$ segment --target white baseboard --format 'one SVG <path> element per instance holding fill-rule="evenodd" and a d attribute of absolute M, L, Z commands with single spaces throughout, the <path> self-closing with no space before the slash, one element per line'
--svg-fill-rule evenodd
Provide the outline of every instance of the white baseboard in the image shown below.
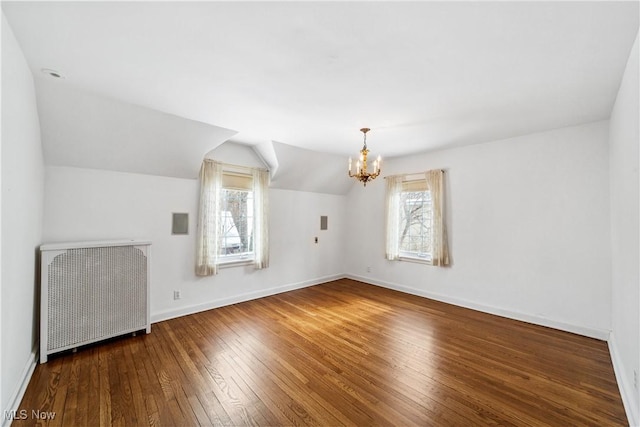
<path fill-rule="evenodd" d="M 38 357 L 38 350 L 36 346 L 32 351 L 20 376 L 21 379 L 8 402 L 7 407 L 3 409 L 1 423 L 2 427 L 9 427 L 13 423 L 11 419 L 6 417 L 6 414 L 16 413 L 12 411 L 19 411 L 19 406 L 25 393 L 33 373 L 37 365 Z"/>
<path fill-rule="evenodd" d="M 201 304 L 183 307 L 173 310 L 168 310 L 152 314 L 150 322 L 155 323 L 171 319 L 229 305 L 269 296 L 289 291 L 303 288 L 339 279 L 344 278 L 345 274 L 337 274 L 285 285 L 275 287 L 242 294 L 227 298 L 220 299 Z"/>
<path fill-rule="evenodd" d="M 463 299 L 435 293 L 388 282 L 376 280 L 369 278 L 351 274 L 347 274 L 346 277 L 373 285 L 383 287 L 418 296 L 467 308 L 486 313 L 496 315 L 507 318 L 556 329 L 605 341 L 608 341 L 609 337 L 610 331 L 575 325 L 505 309 L 481 304 Z"/>
<path fill-rule="evenodd" d="M 640 421 L 638 403 L 636 399 L 633 385 L 631 382 L 629 373 L 625 371 L 619 352 L 614 333 L 611 333 L 608 341 L 608 345 L 616 378 L 623 403 L 629 424 L 631 426 L 635 427 L 640 426 Z"/>

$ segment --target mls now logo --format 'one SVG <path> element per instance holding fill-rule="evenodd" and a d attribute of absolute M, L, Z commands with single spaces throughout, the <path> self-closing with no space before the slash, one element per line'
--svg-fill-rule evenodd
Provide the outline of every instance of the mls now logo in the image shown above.
<path fill-rule="evenodd" d="M 24 410 L 5 410 L 4 413 L 4 419 L 7 420 L 23 420 L 27 419 L 28 415 L 28 411 L 23 409 Z"/>
<path fill-rule="evenodd" d="M 33 419 L 42 420 L 53 420 L 57 414 L 54 412 L 35 410 L 33 410 L 30 412 L 24 409 L 20 410 L 16 410 L 4 411 L 4 419 L 13 421 L 14 420 L 25 420 L 29 418 Z"/>

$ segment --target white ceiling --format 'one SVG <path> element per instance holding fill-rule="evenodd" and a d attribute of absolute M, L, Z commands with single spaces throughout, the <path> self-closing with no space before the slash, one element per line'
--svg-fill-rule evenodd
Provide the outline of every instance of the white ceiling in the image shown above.
<path fill-rule="evenodd" d="M 2 8 L 38 81 L 47 78 L 39 69 L 51 67 L 67 77 L 54 83 L 61 87 L 140 106 L 237 132 L 231 140 L 254 145 L 275 141 L 307 149 L 343 155 L 354 155 L 362 146 L 361 126 L 371 127 L 367 143 L 374 154 L 390 157 L 438 148 L 489 141 L 542 130 L 608 118 L 638 26 L 638 2 L 129 2 L 2 2 Z"/>

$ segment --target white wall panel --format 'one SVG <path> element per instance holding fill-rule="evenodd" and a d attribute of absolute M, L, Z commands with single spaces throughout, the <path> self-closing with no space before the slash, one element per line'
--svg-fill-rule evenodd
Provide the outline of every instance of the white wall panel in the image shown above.
<path fill-rule="evenodd" d="M 199 181 L 194 180 L 62 167 L 46 167 L 44 242 L 135 238 L 151 240 L 153 245 L 151 272 L 151 320 L 156 320 L 255 297 L 336 277 L 344 272 L 342 244 L 345 196 L 339 196 L 274 189 L 270 189 L 270 267 L 263 270 L 254 270 L 252 266 L 222 268 L 217 276 L 203 278 L 195 276 L 195 232 L 197 225 L 197 214 Z M 189 235 L 171 235 L 171 216 L 172 212 L 189 212 Z M 320 231 L 320 215 L 329 215 L 329 231 Z M 173 290 L 181 290 L 182 300 L 173 300 Z M 314 243 L 314 236 L 319 236 L 319 244 Z"/>
<path fill-rule="evenodd" d="M 374 282 L 393 284 L 420 294 L 427 294 L 493 312 L 549 324 L 562 325 L 605 338 L 611 326 L 611 260 L 609 222 L 608 148 L 607 143 L 608 122 L 604 121 L 472 146 L 387 160 L 384 171 L 386 175 L 416 172 L 437 168 L 446 170 L 447 212 L 450 245 L 453 264 L 448 269 L 407 262 L 389 262 L 384 259 L 384 180 L 376 180 L 365 188 L 357 186 L 348 194 L 347 245 L 347 272 Z"/>
<path fill-rule="evenodd" d="M 20 48 L 3 14 L 2 20 L 2 233 L 1 314 L 1 372 L 0 411 L 13 409 L 18 404 L 34 365 L 35 359 L 34 347 L 37 343 L 37 326 L 36 319 L 37 305 L 36 274 L 37 248 L 41 242 L 43 203 L 44 169 L 38 116 L 33 78 Z"/>
<path fill-rule="evenodd" d="M 640 193 L 638 169 L 639 165 L 639 143 L 640 139 L 639 124 L 640 118 L 638 72 L 639 53 L 638 38 L 636 38 L 611 116 L 610 131 L 610 170 L 612 254 L 612 334 L 615 338 L 610 344 L 617 376 L 629 418 L 632 425 L 640 424 L 640 408 L 638 387 L 634 385 L 634 371 L 640 372 L 640 333 L 639 318 L 640 308 L 639 197 Z"/>

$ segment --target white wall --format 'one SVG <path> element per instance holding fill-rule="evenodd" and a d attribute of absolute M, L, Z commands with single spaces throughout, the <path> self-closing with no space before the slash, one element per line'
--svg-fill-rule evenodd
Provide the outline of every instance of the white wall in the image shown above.
<path fill-rule="evenodd" d="M 129 238 L 152 239 L 152 263 L 151 314 L 154 321 L 325 281 L 341 276 L 344 270 L 342 251 L 343 224 L 345 196 L 340 196 L 274 189 L 270 189 L 270 268 L 256 271 L 250 266 L 223 268 L 216 277 L 200 278 L 195 276 L 195 243 L 199 182 L 194 180 L 62 167 L 46 167 L 46 180 L 44 234 L 43 241 L 48 242 Z M 189 212 L 189 236 L 171 236 L 171 212 Z M 329 231 L 319 231 L 320 215 L 329 215 Z M 173 301 L 173 290 L 181 290 L 182 300 Z M 319 244 L 314 243 L 314 236 L 319 236 Z"/>
<path fill-rule="evenodd" d="M 539 133 L 489 143 L 387 160 L 383 175 L 418 172 L 438 168 L 447 170 L 446 180 L 449 238 L 453 264 L 450 268 L 438 268 L 410 262 L 389 262 L 384 259 L 384 179 L 376 180 L 364 189 L 358 185 L 348 195 L 348 221 L 347 273 L 363 280 L 482 310 L 606 339 L 611 325 L 611 263 L 609 222 L 607 121 Z"/>
<path fill-rule="evenodd" d="M 637 36 L 625 72 L 610 119 L 610 173 L 612 256 L 612 334 L 610 346 L 616 374 L 631 425 L 640 425 L 640 413 L 638 388 L 633 386 L 633 371 L 640 371 L 640 361 L 639 344 L 640 337 L 639 316 L 640 309 L 639 238 L 639 151 L 638 147 L 640 139 L 639 124 L 640 111 L 639 104 L 639 52 Z"/>
<path fill-rule="evenodd" d="M 37 338 L 36 253 L 41 240 L 42 222 L 43 176 L 44 172 L 39 124 L 33 78 L 25 59 L 3 14 L 2 19 L 2 220 L 1 326 L 2 351 L 0 411 L 14 409 L 21 397 L 35 363 L 34 350 Z"/>

